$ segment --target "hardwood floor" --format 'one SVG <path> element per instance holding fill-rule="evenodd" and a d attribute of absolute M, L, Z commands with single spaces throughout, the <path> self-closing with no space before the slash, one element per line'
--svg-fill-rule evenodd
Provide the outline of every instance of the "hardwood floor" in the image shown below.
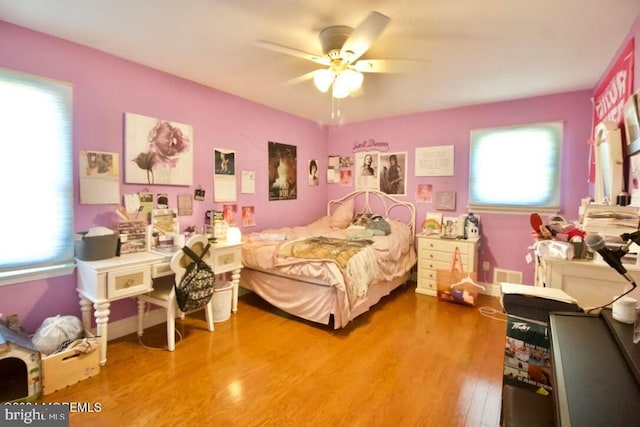
<path fill-rule="evenodd" d="M 70 426 L 174 426 L 483 426 L 497 426 L 499 422 L 504 346 L 506 323 L 480 315 L 477 309 L 438 301 L 434 298 L 414 294 L 415 284 L 407 284 L 391 294 L 345 329 L 337 330 L 293 318 L 270 306 L 253 294 L 240 297 L 238 313 L 225 322 L 217 323 L 215 332 L 208 332 L 203 317 L 194 315 L 176 323 L 183 336 L 174 353 L 140 346 L 135 333 L 109 343 L 108 360 L 99 375 L 44 397 L 40 402 L 74 402 L 100 404 L 101 412 L 71 413 Z M 166 346 L 164 324 L 145 330 L 143 341 L 148 346 Z M 497 298 L 482 296 L 479 304 L 499 308 Z"/>

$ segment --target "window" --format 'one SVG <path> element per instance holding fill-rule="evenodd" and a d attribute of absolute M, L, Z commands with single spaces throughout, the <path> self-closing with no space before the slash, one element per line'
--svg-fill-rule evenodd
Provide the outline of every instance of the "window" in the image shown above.
<path fill-rule="evenodd" d="M 0 180 L 2 187 L 3 207 L 0 211 L 3 233 L 0 248 L 0 285 L 39 279 L 72 273 L 73 264 L 73 239 L 72 122 L 72 90 L 69 85 L 25 74 L 0 69 L 0 116 L 3 122 L 2 135 L 3 152 L 1 157 Z"/>
<path fill-rule="evenodd" d="M 560 199 L 560 168 L 562 137 L 562 121 L 500 128 L 476 130 L 471 131 L 469 184 L 469 204 L 471 210 L 508 210 L 530 212 L 533 208 L 537 211 L 557 211 Z"/>

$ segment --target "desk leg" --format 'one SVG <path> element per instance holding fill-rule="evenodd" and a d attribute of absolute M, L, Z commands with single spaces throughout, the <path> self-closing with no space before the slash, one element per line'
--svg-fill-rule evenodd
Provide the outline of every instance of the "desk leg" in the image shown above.
<path fill-rule="evenodd" d="M 91 331 L 91 310 L 92 302 L 80 295 L 80 299 L 79 302 L 81 311 L 82 321 L 83 327 L 85 331 Z"/>
<path fill-rule="evenodd" d="M 96 333 L 98 338 L 100 354 L 100 360 L 99 362 L 101 366 L 105 365 L 107 360 L 106 356 L 107 352 L 107 329 L 108 319 L 110 312 L 110 302 L 102 302 L 100 303 L 94 303 L 96 323 Z"/>
<path fill-rule="evenodd" d="M 241 269 L 235 269 L 237 270 L 233 270 L 231 275 L 233 287 L 232 292 L 232 313 L 236 313 L 238 309 L 238 299 L 239 285 L 240 273 Z"/>

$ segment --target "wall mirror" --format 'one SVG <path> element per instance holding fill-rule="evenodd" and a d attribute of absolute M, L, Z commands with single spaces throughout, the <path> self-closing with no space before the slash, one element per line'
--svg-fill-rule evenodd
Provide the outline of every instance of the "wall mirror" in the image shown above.
<path fill-rule="evenodd" d="M 594 198 L 596 203 L 603 204 L 615 204 L 615 198 L 620 192 L 624 190 L 623 179 L 623 163 L 622 144 L 620 130 L 613 121 L 604 121 L 597 126 L 595 130 L 595 142 L 594 146 L 595 156 L 595 179 Z"/>

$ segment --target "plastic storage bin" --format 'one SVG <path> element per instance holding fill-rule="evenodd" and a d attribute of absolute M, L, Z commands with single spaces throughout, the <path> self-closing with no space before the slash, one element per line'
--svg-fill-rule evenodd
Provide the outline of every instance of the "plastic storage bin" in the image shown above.
<path fill-rule="evenodd" d="M 115 233 L 111 235 L 92 236 L 88 237 L 86 236 L 87 232 L 80 232 L 75 234 L 74 241 L 75 257 L 84 261 L 91 261 L 111 258 L 116 256 L 119 234 Z"/>

